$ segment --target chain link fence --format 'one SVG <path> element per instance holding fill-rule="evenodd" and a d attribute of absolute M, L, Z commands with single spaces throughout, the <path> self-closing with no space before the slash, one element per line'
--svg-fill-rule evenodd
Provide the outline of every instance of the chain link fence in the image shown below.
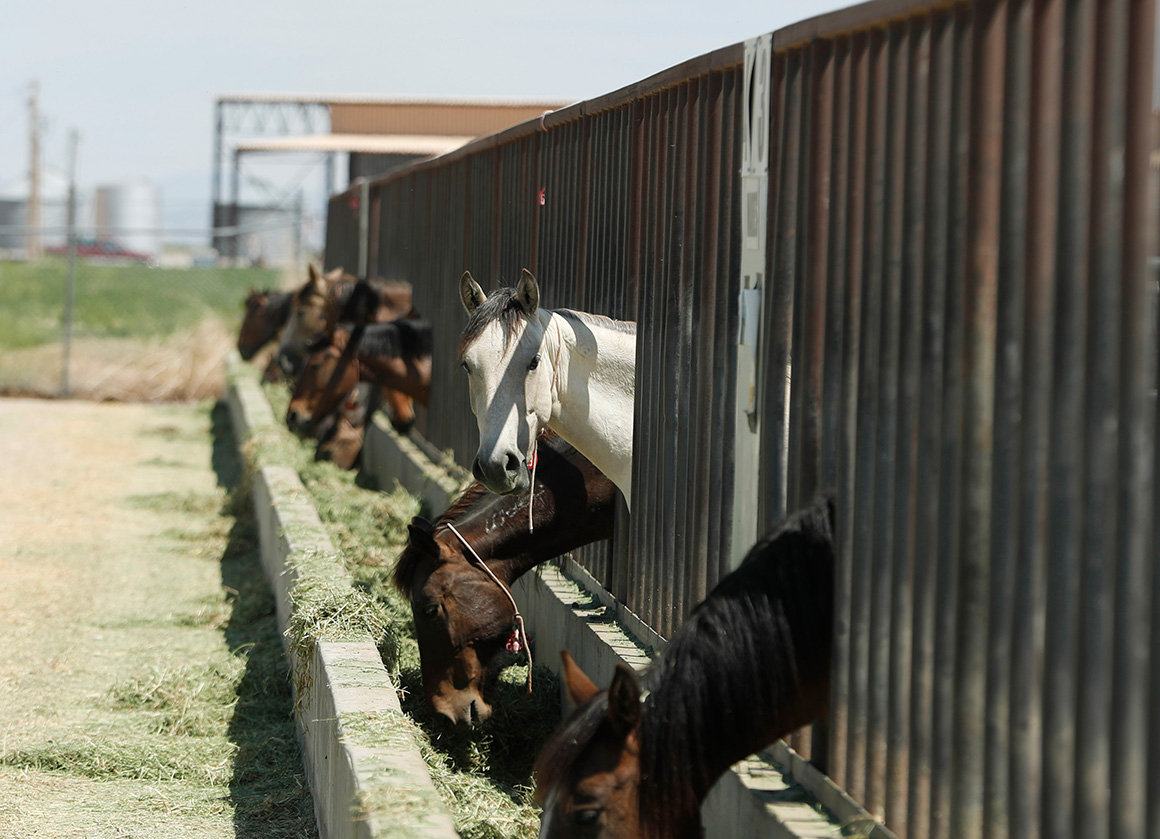
<path fill-rule="evenodd" d="M 226 261 L 207 246 L 165 246 L 149 253 L 120 246 L 131 231 L 77 228 L 75 258 L 70 257 L 67 234 L 62 241 L 47 229 L 41 230 L 39 258 L 29 260 L 27 246 L 0 249 L 0 394 L 126 401 L 198 400 L 218 395 L 223 383 L 223 358 L 235 343 L 246 297 L 252 289 L 280 289 L 294 286 L 305 269 L 298 220 L 289 218 L 237 233 L 243 255 Z M 11 243 L 28 242 L 27 229 L 0 228 L 0 237 Z M 209 242 L 214 231 L 207 230 L 199 240 Z"/>

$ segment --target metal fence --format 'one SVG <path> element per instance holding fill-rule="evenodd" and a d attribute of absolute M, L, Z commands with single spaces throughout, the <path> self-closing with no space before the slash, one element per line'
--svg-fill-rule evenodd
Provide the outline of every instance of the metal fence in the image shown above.
<path fill-rule="evenodd" d="M 369 273 L 414 282 L 418 308 L 438 324 L 432 409 L 419 421 L 422 434 L 466 464 L 478 442 L 453 350 L 463 323 L 456 282 L 465 267 L 485 283 L 512 282 L 525 265 L 540 277 L 545 303 L 636 319 L 639 324 L 633 515 L 620 521 L 614 546 L 588 552 L 583 561 L 619 599 L 666 637 L 761 531 L 825 486 L 837 490 L 840 552 L 832 710 L 814 739 L 813 760 L 898 834 L 911 837 L 1160 836 L 1160 657 L 1156 555 L 1156 300 L 1147 260 L 1156 255 L 1157 181 L 1148 164 L 1153 137 L 1154 6 L 1150 0 L 1013 0 L 931 5 L 878 0 L 707 55 L 601 99 L 575 105 L 366 186 L 365 237 L 351 237 L 350 193 L 332 201 L 333 242 L 357 245 Z M 360 255 L 327 251 L 327 265 L 356 263 Z"/>

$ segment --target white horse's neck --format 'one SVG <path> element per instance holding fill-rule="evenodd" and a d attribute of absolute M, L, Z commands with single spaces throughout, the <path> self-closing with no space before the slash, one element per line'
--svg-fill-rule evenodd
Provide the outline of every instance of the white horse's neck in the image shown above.
<path fill-rule="evenodd" d="M 556 385 L 552 414 L 548 425 L 583 454 L 617 486 L 631 506 L 631 490 L 636 349 L 636 331 L 626 331 L 615 322 L 599 317 L 541 310 L 545 316 L 545 352 L 541 360 L 554 364 Z"/>

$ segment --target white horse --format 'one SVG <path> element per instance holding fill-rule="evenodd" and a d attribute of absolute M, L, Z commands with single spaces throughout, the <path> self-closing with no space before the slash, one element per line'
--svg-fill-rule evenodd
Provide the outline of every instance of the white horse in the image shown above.
<path fill-rule="evenodd" d="M 552 429 L 592 461 L 619 488 L 631 505 L 631 487 L 636 349 L 636 324 L 565 309 L 553 310 L 539 308 L 539 289 L 534 276 L 525 269 L 516 288 L 500 288 L 488 296 L 467 271 L 460 280 L 461 299 L 470 317 L 459 344 L 458 357 L 469 378 L 470 402 L 480 429 L 480 446 L 473 465 L 473 474 L 492 491 L 503 495 L 529 492 L 537 437 L 544 426 Z"/>

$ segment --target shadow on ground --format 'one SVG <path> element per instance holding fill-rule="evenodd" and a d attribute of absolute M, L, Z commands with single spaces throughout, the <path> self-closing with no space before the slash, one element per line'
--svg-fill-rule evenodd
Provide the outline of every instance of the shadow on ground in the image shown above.
<path fill-rule="evenodd" d="M 231 653 L 245 660 L 244 674 L 237 688 L 238 698 L 227 734 L 235 747 L 230 793 L 236 837 L 271 839 L 311 839 L 318 834 L 293 720 L 293 697 L 276 618 L 274 598 L 262 573 L 258 532 L 247 490 L 241 486 L 243 471 L 226 406 L 219 402 L 212 412 L 213 464 L 220 484 L 231 492 L 225 513 L 235 518 L 221 562 L 222 583 L 230 593 L 230 616 L 223 630 Z"/>

